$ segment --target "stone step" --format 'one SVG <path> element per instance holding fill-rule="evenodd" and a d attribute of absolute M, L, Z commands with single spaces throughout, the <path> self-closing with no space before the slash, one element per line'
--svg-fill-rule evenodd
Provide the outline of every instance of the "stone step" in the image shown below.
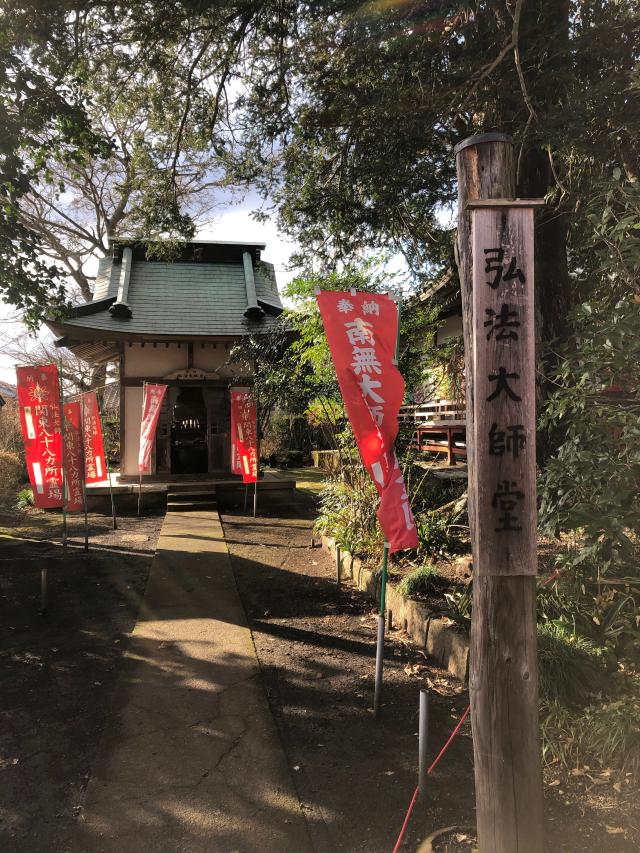
<path fill-rule="evenodd" d="M 167 491 L 167 502 L 190 502 L 202 500 L 206 500 L 215 501 L 216 497 L 215 490 L 209 489 L 205 490 L 179 491 Z"/>
<path fill-rule="evenodd" d="M 217 504 L 215 500 L 209 500 L 195 501 L 167 501 L 167 512 L 182 512 L 207 511 L 217 511 Z"/>

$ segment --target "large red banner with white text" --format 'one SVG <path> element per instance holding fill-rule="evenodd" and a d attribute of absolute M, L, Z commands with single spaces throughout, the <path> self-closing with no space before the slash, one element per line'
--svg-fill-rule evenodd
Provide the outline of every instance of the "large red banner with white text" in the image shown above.
<path fill-rule="evenodd" d="M 60 508 L 63 503 L 62 485 L 63 481 L 60 393 L 57 365 L 43 365 L 41 366 L 16 368 L 18 399 L 26 460 L 30 481 L 33 487 L 34 504 L 41 508 Z"/>
<path fill-rule="evenodd" d="M 65 482 L 66 507 L 67 512 L 82 512 L 84 508 L 84 490 L 83 486 L 84 470 L 84 458 L 82 440 L 81 402 L 78 401 L 63 404 L 64 420 L 63 451 Z"/>
<path fill-rule="evenodd" d="M 237 420 L 236 415 L 237 405 L 233 405 L 234 394 L 244 389 L 230 389 L 231 409 L 231 414 L 230 418 L 231 422 L 231 470 L 233 474 L 240 475 L 243 473 L 242 468 L 242 461 L 240 455 L 238 444 L 237 425 L 236 427 Z"/>
<path fill-rule="evenodd" d="M 386 294 L 320 291 L 317 299 L 343 399 L 361 457 L 381 496 L 378 518 L 391 552 L 418 546 L 417 534 L 403 478 L 394 449 L 398 428 L 398 414 L 404 394 L 404 381 L 394 362 L 398 323 L 398 311 L 395 302 Z"/>
<path fill-rule="evenodd" d="M 138 468 L 141 473 L 149 473 L 152 448 L 161 406 L 167 387 L 166 385 L 156 384 L 144 384 L 143 389 L 143 403 L 140 436 Z"/>
<path fill-rule="evenodd" d="M 86 483 L 90 484 L 107 481 L 108 477 L 100 416 L 96 392 L 88 392 L 83 395 L 82 403 L 83 442 L 85 466 Z"/>
<path fill-rule="evenodd" d="M 244 483 L 256 482 L 258 477 L 257 424 L 256 405 L 249 389 L 232 389 L 230 393 L 231 399 L 231 414 L 234 431 L 232 435 L 232 444 L 236 444 L 236 451 L 239 461 L 239 467 Z"/>

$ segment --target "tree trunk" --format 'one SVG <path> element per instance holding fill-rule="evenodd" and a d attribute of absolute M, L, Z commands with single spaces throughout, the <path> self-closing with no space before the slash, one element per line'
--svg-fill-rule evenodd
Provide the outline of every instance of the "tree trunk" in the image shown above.
<path fill-rule="evenodd" d="M 536 0 L 525 4 L 522 12 L 520 45 L 524 80 L 536 84 L 528 91 L 539 117 L 531 125 L 531 140 L 525 137 L 519 164 L 517 194 L 524 198 L 543 198 L 557 185 L 552 166 L 553 151 L 537 131 L 537 126 L 551 110 L 557 109 L 563 92 L 563 82 L 568 74 L 569 2 L 565 0 L 550 3 L 546 0 Z M 567 246 L 569 222 L 568 213 L 559 206 L 550 206 L 537 215 L 535 241 L 536 355 L 541 371 L 537 386 L 537 403 L 539 410 L 553 387 L 548 379 L 557 366 L 557 358 L 548 347 L 555 339 L 566 341 L 569 335 L 568 317 L 572 300 L 567 258 Z M 540 434 L 538 438 L 538 459 L 541 463 L 557 446 L 562 437 Z M 556 79 L 556 85 L 549 85 L 549 79 Z"/>

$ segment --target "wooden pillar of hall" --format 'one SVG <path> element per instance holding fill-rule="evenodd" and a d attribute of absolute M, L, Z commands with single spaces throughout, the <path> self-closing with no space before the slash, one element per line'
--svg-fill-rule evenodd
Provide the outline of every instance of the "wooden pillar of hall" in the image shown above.
<path fill-rule="evenodd" d="M 515 195 L 516 165 L 511 137 L 493 133 L 466 139 L 455 148 L 459 193 L 457 256 L 462 298 L 465 365 L 470 526 L 474 565 L 470 668 L 469 680 L 474 751 L 478 845 L 479 853 L 543 853 L 542 785 L 538 722 L 538 690 L 535 597 L 535 423 L 533 377 L 533 205 L 509 206 Z M 503 207 L 482 207 L 482 200 L 501 199 Z M 526 271 L 521 257 L 510 263 L 518 253 L 527 253 Z"/>

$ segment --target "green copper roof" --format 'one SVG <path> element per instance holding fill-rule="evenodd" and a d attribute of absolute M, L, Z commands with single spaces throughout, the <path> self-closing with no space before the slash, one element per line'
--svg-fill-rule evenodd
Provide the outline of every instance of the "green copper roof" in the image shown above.
<path fill-rule="evenodd" d="M 62 323 L 49 323 L 55 331 L 73 340 L 74 329 L 104 333 L 104 341 L 114 331 L 121 340 L 123 334 L 193 337 L 202 336 L 234 336 L 267 331 L 273 327 L 282 308 L 272 265 L 259 260 L 251 263 L 258 307 L 251 313 L 262 315 L 257 319 L 250 319 L 244 315 L 250 306 L 246 282 L 241 252 L 236 262 L 202 261 L 185 261 L 169 262 L 140 260 L 134 255 L 124 301 L 130 310 L 131 317 L 115 316 L 112 308 L 119 291 L 123 269 L 122 263 L 106 257 L 100 261 L 92 303 L 80 307 Z"/>

